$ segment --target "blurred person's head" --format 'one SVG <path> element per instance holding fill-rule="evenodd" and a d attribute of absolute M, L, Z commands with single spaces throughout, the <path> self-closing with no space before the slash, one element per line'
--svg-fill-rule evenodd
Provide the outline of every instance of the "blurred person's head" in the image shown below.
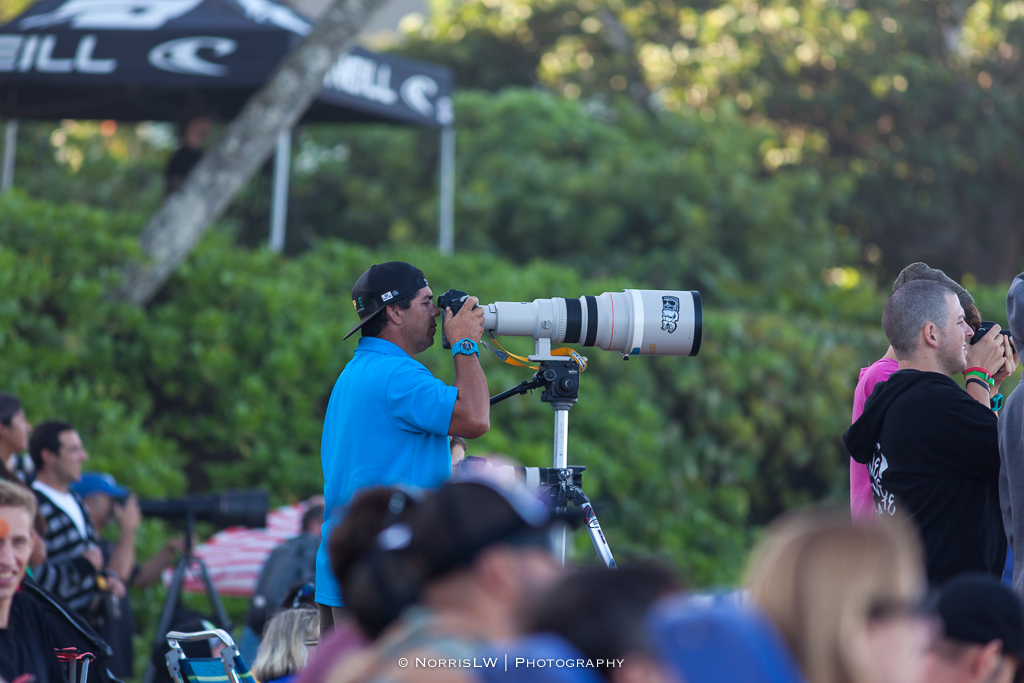
<path fill-rule="evenodd" d="M 342 588 L 345 601 L 374 637 L 406 607 L 417 602 L 440 613 L 457 614 L 473 624 L 480 637 L 487 640 L 511 637 L 521 632 L 528 607 L 537 596 L 555 582 L 562 571 L 552 552 L 552 517 L 543 504 L 523 492 L 505 491 L 491 484 L 477 481 L 449 482 L 428 496 L 409 516 L 407 522 L 391 525 L 378 536 L 375 550 L 353 566 Z"/>
<path fill-rule="evenodd" d="M 182 126 L 181 138 L 184 146 L 195 149 L 199 149 L 203 147 L 212 129 L 214 121 L 212 116 L 208 115 L 200 115 L 188 119 Z"/>
<path fill-rule="evenodd" d="M 906 283 L 897 289 L 890 295 L 883 312 L 883 328 L 898 361 L 927 362 L 934 366 L 934 370 L 950 376 L 961 372 L 966 366 L 967 345 L 974 333 L 964 320 L 964 312 L 956 296 L 946 287 L 933 281 L 919 280 Z"/>
<path fill-rule="evenodd" d="M 754 552 L 746 581 L 752 601 L 761 608 L 776 627 L 810 683 L 912 683 L 917 680 L 935 623 L 923 617 L 917 608 L 925 587 L 921 544 L 908 522 L 889 519 L 852 523 L 848 516 L 817 511 L 787 515 L 772 525 L 769 533 Z"/>
<path fill-rule="evenodd" d="M 66 492 L 70 485 L 80 480 L 82 476 L 82 464 L 89 458 L 78 432 L 68 423 L 57 421 L 46 421 L 33 428 L 29 443 L 29 451 L 34 463 L 37 475 L 37 480 L 49 485 L 61 492 Z"/>
<path fill-rule="evenodd" d="M 267 683 L 298 673 L 305 665 L 309 654 L 309 647 L 305 642 L 318 639 L 319 633 L 319 610 L 309 607 L 281 610 L 267 623 L 251 671 L 254 677 L 259 681 Z"/>
<path fill-rule="evenodd" d="M 11 454 L 25 452 L 28 448 L 29 435 L 32 428 L 27 420 L 21 402 L 14 396 L 5 392 L 0 392 L 0 460 L 0 464 L 5 464 L 6 460 Z"/>
<path fill-rule="evenodd" d="M 32 531 L 37 509 L 37 504 L 34 494 L 24 486 L 5 481 L 0 481 L 0 628 L 7 628 L 13 596 L 18 591 L 27 569 L 34 545 Z"/>
<path fill-rule="evenodd" d="M 674 683 L 803 683 L 803 678 L 774 627 L 755 606 L 703 596 L 693 597 L 679 595 L 661 601 L 651 609 L 646 626 L 653 649 L 662 667 Z"/>
<path fill-rule="evenodd" d="M 105 528 L 112 515 L 115 504 L 123 501 L 131 494 L 127 489 L 118 485 L 115 478 L 111 474 L 96 472 L 83 473 L 79 481 L 71 485 L 70 489 L 82 497 L 89 511 L 95 527 L 99 532 Z"/>
<path fill-rule="evenodd" d="M 397 486 L 377 486 L 359 490 L 351 501 L 345 515 L 332 532 L 328 541 L 328 549 L 331 566 L 342 587 L 353 565 L 374 548 L 379 534 L 386 528 L 405 519 L 418 505 L 422 495 L 418 490 Z"/>
<path fill-rule="evenodd" d="M 301 525 L 302 533 L 312 535 L 320 535 L 321 531 L 321 526 L 324 521 L 325 509 L 324 504 L 313 505 L 308 508 L 303 515 L 301 521 Z"/>
<path fill-rule="evenodd" d="M 1024 659 L 1024 604 L 1018 596 L 992 576 L 980 574 L 970 574 L 955 578 L 943 585 L 931 600 L 943 623 L 943 635 L 936 639 L 929 651 L 920 683 L 1008 683 L 1023 678 L 1021 670 Z"/>
<path fill-rule="evenodd" d="M 564 638 L 590 660 L 606 662 L 596 669 L 609 681 L 658 681 L 658 668 L 644 624 L 649 609 L 660 598 L 680 590 L 681 586 L 668 568 L 654 563 L 639 563 L 611 569 L 594 567 L 568 573 L 541 595 L 526 622 L 526 631 L 556 633 Z M 623 660 L 622 665 L 613 667 L 608 665 L 609 660 Z"/>

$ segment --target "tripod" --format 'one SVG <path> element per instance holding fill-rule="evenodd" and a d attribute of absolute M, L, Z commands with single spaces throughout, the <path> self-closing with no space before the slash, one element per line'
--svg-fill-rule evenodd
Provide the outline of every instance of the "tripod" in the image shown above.
<path fill-rule="evenodd" d="M 539 368 L 532 378 L 491 398 L 490 405 L 498 403 L 512 396 L 524 394 L 538 388 L 544 388 L 541 400 L 551 404 L 555 414 L 553 457 L 553 470 L 558 480 L 551 483 L 556 510 L 565 510 L 569 501 L 582 511 L 585 523 L 596 552 L 604 565 L 611 568 L 616 566 L 611 550 L 604 535 L 590 501 L 582 489 L 582 473 L 585 467 L 568 467 L 567 462 L 568 438 L 568 413 L 579 398 L 580 368 L 575 359 L 552 356 L 550 352 L 550 339 L 539 339 L 536 343 L 537 354 L 528 358 L 539 363 Z M 567 534 L 564 528 L 556 539 L 555 556 L 564 564 Z"/>
<path fill-rule="evenodd" d="M 218 621 L 217 627 L 230 632 L 233 626 L 211 580 L 205 562 L 193 554 L 192 542 L 194 534 L 195 519 L 193 513 L 188 513 L 186 517 L 185 551 L 177 562 L 168 594 L 163 606 L 157 628 L 153 648 L 158 647 L 162 645 L 167 634 L 170 630 L 180 600 L 186 570 L 194 564 L 198 565 L 212 608 Z M 149 662 L 142 683 L 153 683 L 156 673 L 154 665 Z"/>

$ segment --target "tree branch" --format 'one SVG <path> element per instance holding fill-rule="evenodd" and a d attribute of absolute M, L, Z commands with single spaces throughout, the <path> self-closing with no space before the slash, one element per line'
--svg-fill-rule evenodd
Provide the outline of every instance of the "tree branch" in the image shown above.
<path fill-rule="evenodd" d="M 146 262 L 127 265 L 122 285 L 110 294 L 111 298 L 139 305 L 147 304 L 192 250 L 215 219 L 223 212 L 239 189 L 268 157 L 280 133 L 294 126 L 319 93 L 326 74 L 369 18 L 379 0 L 335 0 L 306 40 L 283 60 L 264 86 L 252 96 L 236 119 L 230 124 L 222 141 L 199 162 L 179 189 L 165 199 L 139 237 Z"/>

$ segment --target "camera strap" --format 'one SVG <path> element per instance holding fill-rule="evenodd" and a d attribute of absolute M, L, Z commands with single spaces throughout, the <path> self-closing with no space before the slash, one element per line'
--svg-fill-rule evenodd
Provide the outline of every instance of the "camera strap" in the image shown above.
<path fill-rule="evenodd" d="M 480 344 L 494 353 L 497 358 L 503 362 L 514 366 L 527 368 L 534 370 L 539 370 L 539 366 L 531 363 L 527 357 L 512 353 L 503 348 L 489 329 L 488 334 L 494 347 L 482 340 Z M 566 347 L 560 347 L 562 348 L 552 349 L 551 354 L 555 356 L 570 356 L 575 360 L 579 367 L 581 372 L 585 371 L 587 367 L 587 362 L 585 358 L 573 349 Z"/>

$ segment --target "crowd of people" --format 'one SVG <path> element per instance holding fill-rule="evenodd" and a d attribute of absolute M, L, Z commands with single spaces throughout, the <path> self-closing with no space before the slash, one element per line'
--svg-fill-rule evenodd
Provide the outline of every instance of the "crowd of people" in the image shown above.
<path fill-rule="evenodd" d="M 912 264 L 896 279 L 881 318 L 890 349 L 861 373 L 853 399 L 853 423 L 843 438 L 850 455 L 851 513 L 817 509 L 789 513 L 773 523 L 751 555 L 741 587 L 722 593 L 690 593 L 668 565 L 639 560 L 616 567 L 563 567 L 556 554 L 557 538 L 579 520 L 544 503 L 534 492 L 480 468 L 458 468 L 469 443 L 489 429 L 489 396 L 479 354 L 484 315 L 470 296 L 458 312 L 438 310 L 424 273 L 407 263 L 374 264 L 356 283 L 351 294 L 362 334 L 353 358 L 338 378 L 327 407 L 321 452 L 325 483 L 323 505 L 309 505 L 299 535 L 272 553 L 251 599 L 242 649 L 259 683 L 375 683 L 409 681 L 594 681 L 670 683 L 721 681 L 836 683 L 1005 683 L 1024 680 L 1024 530 L 1024 401 L 1024 388 L 1004 398 L 999 388 L 1017 369 L 1024 332 L 1024 274 L 1013 281 L 1007 300 L 1009 334 L 983 320 L 968 290 L 925 264 Z M 10 683 L 29 673 L 40 683 L 68 680 L 52 652 L 75 634 L 103 658 L 93 683 L 132 676 L 130 587 L 153 583 L 181 550 L 183 539 L 173 539 L 153 557 L 139 563 L 134 542 L 141 519 L 138 502 L 108 474 L 82 472 L 88 455 L 78 431 L 67 422 L 47 421 L 32 427 L 16 397 L 0 393 L 0 676 Z M 456 380 L 446 385 L 414 358 L 432 346 L 440 316 L 451 349 Z M 195 614 L 193 631 L 212 625 Z M 1012 566 L 1012 588 L 999 579 Z"/>

